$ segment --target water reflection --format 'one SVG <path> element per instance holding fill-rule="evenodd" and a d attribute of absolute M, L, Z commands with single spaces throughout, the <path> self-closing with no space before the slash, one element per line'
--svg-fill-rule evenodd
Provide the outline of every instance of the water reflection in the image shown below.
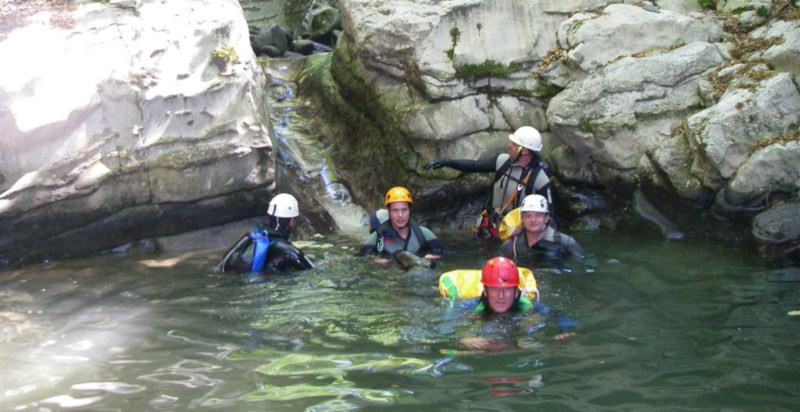
<path fill-rule="evenodd" d="M 3 410 L 142 410 L 222 408 L 229 410 L 473 410 L 536 408 L 547 410 L 710 410 L 793 410 L 796 405 L 796 383 L 800 377 L 796 342 L 800 326 L 788 312 L 800 309 L 800 290 L 790 271 L 766 271 L 753 256 L 711 245 L 668 242 L 633 236 L 599 240 L 586 237 L 579 240 L 597 255 L 599 266 L 594 273 L 575 267 L 545 267 L 535 271 L 544 304 L 562 309 L 581 323 L 576 336 L 565 342 L 552 340 L 557 331 L 547 316 L 514 316 L 487 322 L 471 314 L 465 302 L 454 304 L 438 296 L 437 279 L 440 272 L 461 268 L 478 268 L 485 258 L 475 244 L 457 234 L 443 233 L 441 237 L 456 254 L 445 257 L 435 270 L 404 271 L 397 266 L 377 267 L 368 259 L 352 257 L 353 247 L 341 248 L 350 240 L 334 238 L 308 240 L 303 246 L 320 266 L 307 272 L 270 277 L 262 283 L 250 283 L 243 277 L 211 273 L 220 251 L 171 256 L 112 256 L 49 264 L 3 273 L 0 289 L 0 356 Z M 477 335 L 495 338 L 507 344 L 492 352 L 470 350 L 459 345 L 460 338 Z"/>

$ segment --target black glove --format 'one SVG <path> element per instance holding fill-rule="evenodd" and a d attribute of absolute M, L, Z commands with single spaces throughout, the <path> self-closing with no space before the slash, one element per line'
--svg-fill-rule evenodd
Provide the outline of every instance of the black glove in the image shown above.
<path fill-rule="evenodd" d="M 423 166 L 425 170 L 435 169 L 439 169 L 443 167 L 448 167 L 450 162 L 448 159 L 437 159 L 428 163 Z"/>

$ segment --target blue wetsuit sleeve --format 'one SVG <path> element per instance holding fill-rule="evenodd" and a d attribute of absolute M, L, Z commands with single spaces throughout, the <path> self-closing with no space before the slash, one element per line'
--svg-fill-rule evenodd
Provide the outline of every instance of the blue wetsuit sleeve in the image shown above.
<path fill-rule="evenodd" d="M 539 313 L 543 315 L 553 315 L 556 324 L 562 331 L 566 331 L 576 329 L 578 325 L 576 321 L 569 316 L 565 315 L 561 315 L 556 311 L 545 305 L 537 301 L 538 302 L 534 302 L 534 312 Z"/>

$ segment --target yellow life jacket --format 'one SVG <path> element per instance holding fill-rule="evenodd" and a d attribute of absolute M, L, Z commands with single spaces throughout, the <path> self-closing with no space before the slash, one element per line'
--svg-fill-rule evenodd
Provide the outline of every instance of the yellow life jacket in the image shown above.
<path fill-rule="evenodd" d="M 483 291 L 483 285 L 480 278 L 482 274 L 480 269 L 459 269 L 443 273 L 439 278 L 438 288 L 441 295 L 450 299 L 463 298 L 473 298 L 480 297 Z M 532 301 L 538 299 L 539 294 L 535 278 L 533 273 L 529 268 L 518 267 L 520 282 L 519 289 L 522 291 L 523 295 Z"/>
<path fill-rule="evenodd" d="M 520 208 L 517 208 L 512 210 L 505 215 L 500 223 L 499 228 L 499 236 L 502 241 L 506 240 L 513 234 L 515 230 L 522 227 L 522 220 Z"/>

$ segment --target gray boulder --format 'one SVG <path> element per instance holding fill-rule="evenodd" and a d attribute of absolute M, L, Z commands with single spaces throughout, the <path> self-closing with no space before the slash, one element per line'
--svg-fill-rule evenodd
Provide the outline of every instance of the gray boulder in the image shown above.
<path fill-rule="evenodd" d="M 781 20 L 776 20 L 753 31 L 750 35 L 752 38 L 765 40 L 774 39 L 780 40 L 765 50 L 753 53 L 750 59 L 767 63 L 774 70 L 791 73 L 797 77 L 800 77 L 800 20 L 787 21 Z"/>
<path fill-rule="evenodd" d="M 568 63 L 586 73 L 591 73 L 621 57 L 660 48 L 669 48 L 696 41 L 713 42 L 720 40 L 722 33 L 722 27 L 720 23 L 703 15 L 690 16 L 668 10 L 657 12 L 649 11 L 642 7 L 623 4 L 611 4 L 598 14 L 579 13 L 564 21 L 558 29 L 558 41 L 561 48 L 568 51 L 567 56 Z"/>
<path fill-rule="evenodd" d="M 701 102 L 697 90 L 697 84 L 704 75 L 723 63 L 722 57 L 716 48 L 708 43 L 696 42 L 665 53 L 639 58 L 624 58 L 606 67 L 595 75 L 573 84 L 551 100 L 547 110 L 547 119 L 554 133 L 578 152 L 584 153 L 601 163 L 620 170 L 631 170 L 636 167 L 641 157 L 660 140 L 669 137 L 678 115 L 699 106 Z"/>
<path fill-rule="evenodd" d="M 6 177 L 0 188 L 0 260 L 14 263 L 104 251 L 132 241 L 189 230 L 259 214 L 274 187 L 274 171 L 267 110 L 263 92 L 265 77 L 255 61 L 242 11 L 238 4 L 219 0 L 196 0 L 188 13 L 185 2 L 144 1 L 123 7 L 92 2 L 78 4 L 69 12 L 75 25 L 69 29 L 51 24 L 50 11 L 45 9 L 29 17 L 26 23 L 0 38 L 0 60 L 13 63 L 0 67 L 0 127 L 4 134 L 0 142 L 0 174 Z"/>
<path fill-rule="evenodd" d="M 738 169 L 732 179 L 727 182 L 724 192 L 726 204 L 737 206 L 747 206 L 754 207 L 768 203 L 770 199 L 782 193 L 792 196 L 800 192 L 800 140 L 773 143 L 757 151 L 748 157 Z"/>
<path fill-rule="evenodd" d="M 759 253 L 766 258 L 772 260 L 778 260 L 788 257 L 794 259 L 795 263 L 800 262 L 800 218 L 800 203 L 795 201 L 779 204 L 757 215 L 752 222 L 752 233 L 758 244 Z"/>
<path fill-rule="evenodd" d="M 759 140 L 771 138 L 781 134 L 794 131 L 800 122 L 800 94 L 789 73 L 780 73 L 761 81 L 750 80 L 746 77 L 737 85 L 730 86 L 717 104 L 689 117 L 687 123 L 689 137 L 703 154 L 708 163 L 706 168 L 704 184 L 715 189 L 719 189 L 722 181 L 719 177 L 726 180 L 731 178 L 749 154 Z"/>

